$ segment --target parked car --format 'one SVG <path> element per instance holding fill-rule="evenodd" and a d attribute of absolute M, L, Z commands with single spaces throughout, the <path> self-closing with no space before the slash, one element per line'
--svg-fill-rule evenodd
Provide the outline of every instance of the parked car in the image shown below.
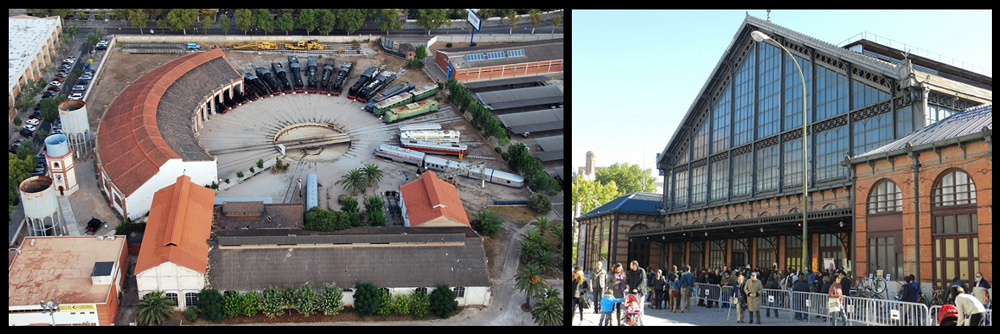
<path fill-rule="evenodd" d="M 68 74 L 68 72 L 63 70 L 59 70 L 61 71 L 57 72 L 56 76 L 62 78 L 66 77 Z"/>
<path fill-rule="evenodd" d="M 98 50 L 103 50 L 107 49 L 107 41 L 105 40 L 101 40 L 95 45 L 95 49 Z"/>
<path fill-rule="evenodd" d="M 61 86 L 62 83 L 63 82 L 54 80 L 49 83 L 51 86 L 55 86 L 57 87 Z"/>
<path fill-rule="evenodd" d="M 89 80 L 93 78 L 92 74 L 84 74 L 79 78 L 82 80 Z"/>
<path fill-rule="evenodd" d="M 59 77 L 55 77 L 53 80 L 53 81 L 64 82 L 65 78 Z"/>
<path fill-rule="evenodd" d="M 55 86 L 50 86 L 46 89 L 49 91 L 55 92 L 59 92 L 60 90 L 60 88 Z"/>
<path fill-rule="evenodd" d="M 40 122 L 40 119 L 33 118 L 30 118 L 24 122 L 28 125 L 38 126 Z"/>
<path fill-rule="evenodd" d="M 74 91 L 82 91 L 86 89 L 86 86 L 82 84 L 77 84 L 79 85 L 75 85 L 72 89 Z"/>
<path fill-rule="evenodd" d="M 33 132 L 38 129 L 37 128 L 36 125 L 26 124 L 23 127 L 23 128 L 32 132 Z"/>
<path fill-rule="evenodd" d="M 51 97 L 55 95 L 55 93 L 47 90 L 48 91 L 43 92 L 43 93 L 41 96 L 43 99 Z"/>
<path fill-rule="evenodd" d="M 29 129 L 22 129 L 20 132 L 20 134 L 24 137 L 31 137 L 33 132 L 28 130 Z"/>
<path fill-rule="evenodd" d="M 77 82 L 78 84 L 87 85 L 89 83 L 89 79 L 79 79 Z"/>
<path fill-rule="evenodd" d="M 77 92 L 79 93 L 74 93 L 69 96 L 68 99 L 73 100 L 82 100 L 82 97 L 83 99 L 82 93 Z"/>

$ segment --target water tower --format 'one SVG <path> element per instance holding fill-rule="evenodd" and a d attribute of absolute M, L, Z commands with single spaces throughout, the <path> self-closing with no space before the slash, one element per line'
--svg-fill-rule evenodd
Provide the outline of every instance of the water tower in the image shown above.
<path fill-rule="evenodd" d="M 62 127 L 74 154 L 77 159 L 90 153 L 93 147 L 93 134 L 90 129 L 89 121 L 84 101 L 80 100 L 66 100 L 59 104 L 58 109 Z"/>
<path fill-rule="evenodd" d="M 46 159 L 56 192 L 61 196 L 67 196 L 73 194 L 79 189 L 75 173 L 73 151 L 69 146 L 68 137 L 63 134 L 55 134 L 45 138 L 46 154 Z"/>
<path fill-rule="evenodd" d="M 26 223 L 29 229 L 29 236 L 48 236 L 67 235 L 63 218 L 55 192 L 52 179 L 46 176 L 35 176 L 24 180 L 19 186 L 20 194 L 24 207 L 25 217 Z"/>

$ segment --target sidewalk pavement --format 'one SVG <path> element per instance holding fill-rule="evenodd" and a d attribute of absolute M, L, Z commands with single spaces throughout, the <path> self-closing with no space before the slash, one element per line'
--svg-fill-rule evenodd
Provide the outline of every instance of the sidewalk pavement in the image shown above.
<path fill-rule="evenodd" d="M 695 303 L 691 307 L 691 311 L 682 313 L 672 313 L 668 310 L 660 310 L 646 307 L 643 319 L 645 326 L 739 326 L 743 327 L 766 326 L 830 326 L 830 322 L 825 322 L 820 318 L 811 318 L 811 322 L 794 320 L 791 312 L 781 311 L 781 317 L 775 317 L 773 313 L 770 317 L 766 317 L 766 310 L 761 310 L 761 319 L 762 325 L 744 323 L 740 324 L 736 322 L 736 309 L 718 308 L 708 309 Z M 583 310 L 583 321 L 581 322 L 579 309 L 575 309 L 572 319 L 572 326 L 597 326 L 600 319 L 600 314 L 594 314 L 592 308 Z M 617 320 L 612 320 L 612 325 L 617 327 Z"/>

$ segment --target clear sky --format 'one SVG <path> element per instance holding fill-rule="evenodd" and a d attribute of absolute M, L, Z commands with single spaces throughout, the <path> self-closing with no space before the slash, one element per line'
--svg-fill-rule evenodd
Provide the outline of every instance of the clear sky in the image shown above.
<path fill-rule="evenodd" d="M 655 155 L 662 151 L 744 20 L 746 13 L 761 19 L 768 17 L 766 10 L 608 10 L 573 10 L 572 15 L 572 171 L 584 165 L 586 151 L 595 151 L 597 167 L 626 162 L 649 168 L 656 174 Z M 861 38 L 860 33 L 867 33 L 868 39 L 936 59 L 944 58 L 945 62 L 992 76 L 992 11 L 922 10 L 900 11 L 874 10 L 771 10 L 771 21 L 776 24 L 832 44 L 841 46 Z"/>

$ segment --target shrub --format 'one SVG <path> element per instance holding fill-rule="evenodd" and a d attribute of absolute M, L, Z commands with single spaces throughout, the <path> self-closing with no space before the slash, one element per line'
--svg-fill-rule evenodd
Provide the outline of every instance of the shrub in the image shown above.
<path fill-rule="evenodd" d="M 501 147 L 498 146 L 493 149 L 495 150 L 497 154 L 502 154 L 502 152 L 503 152 Z"/>
<path fill-rule="evenodd" d="M 244 177 L 244 173 L 242 171 L 238 171 L 236 174 L 238 178 L 242 178 Z"/>
<path fill-rule="evenodd" d="M 367 282 L 357 283 L 355 288 L 354 301 L 354 307 L 360 317 L 373 315 L 378 311 L 380 302 L 379 290 L 372 284 Z"/>
<path fill-rule="evenodd" d="M 411 301 L 409 295 L 405 294 L 396 294 L 391 297 L 392 312 L 396 314 L 403 315 L 410 313 L 410 307 Z"/>
<path fill-rule="evenodd" d="M 477 46 L 477 43 L 473 42 L 472 42 L 470 46 L 473 47 Z"/>
<path fill-rule="evenodd" d="M 231 179 L 227 178 L 223 181 L 227 184 L 230 184 L 230 180 Z"/>
<path fill-rule="evenodd" d="M 199 312 L 196 306 L 190 306 L 185 310 L 184 314 L 185 318 L 190 322 L 195 322 L 198 318 L 198 314 Z"/>
<path fill-rule="evenodd" d="M 263 291 L 261 301 L 261 307 L 265 315 L 270 318 L 274 318 L 283 313 L 283 307 L 280 293 L 275 286 L 270 286 L 265 290 Z"/>
<path fill-rule="evenodd" d="M 255 168 L 254 167 L 251 167 L 250 166 L 249 171 L 252 175 L 255 171 Z"/>
<path fill-rule="evenodd" d="M 487 210 L 482 210 L 477 216 L 478 220 L 474 227 L 483 234 L 492 236 L 499 232 L 505 222 L 494 212 Z"/>
<path fill-rule="evenodd" d="M 419 290 L 415 290 L 410 296 L 411 303 L 410 304 L 410 310 L 412 315 L 417 319 L 421 319 L 425 318 L 429 315 L 430 309 L 430 304 L 428 295 L 423 291 Z"/>
<path fill-rule="evenodd" d="M 296 307 L 297 291 L 291 284 L 285 284 L 280 293 L 283 308 L 287 309 L 291 309 Z"/>
<path fill-rule="evenodd" d="M 443 318 L 447 318 L 458 309 L 458 303 L 456 299 L 456 294 L 446 285 L 440 285 L 429 295 L 430 306 L 430 310 L 440 317 Z"/>
<path fill-rule="evenodd" d="M 544 213 L 550 211 L 552 208 L 550 199 L 542 194 L 536 193 L 529 196 L 529 205 L 535 212 L 540 213 Z"/>
<path fill-rule="evenodd" d="M 299 313 L 307 317 L 316 313 L 319 308 L 316 291 L 308 284 L 304 284 L 298 291 L 296 301 L 296 307 Z"/>
<path fill-rule="evenodd" d="M 263 169 L 264 168 L 263 166 L 264 162 L 263 159 L 259 159 L 256 164 L 256 165 L 259 169 Z"/>
<path fill-rule="evenodd" d="M 319 298 L 319 308 L 324 315 L 331 315 L 339 313 L 343 308 L 343 304 L 342 300 L 343 294 L 342 290 L 337 284 L 325 284 L 322 292 Z"/>
<path fill-rule="evenodd" d="M 212 289 L 203 289 L 198 295 L 198 304 L 202 318 L 208 320 L 215 322 L 218 322 L 224 319 L 225 315 L 224 308 L 224 302 L 223 297 L 218 290 Z"/>
<path fill-rule="evenodd" d="M 249 317 L 255 316 L 258 312 L 259 309 L 260 299 L 257 291 L 248 291 L 241 296 L 241 310 L 240 314 Z"/>
<path fill-rule="evenodd" d="M 450 43 L 446 43 L 446 47 L 449 48 L 450 48 L 454 45 L 453 44 L 449 42 Z"/>
<path fill-rule="evenodd" d="M 391 314 L 393 310 L 392 297 L 387 290 L 379 290 L 379 307 L 376 313 L 379 315 L 387 315 Z"/>
<path fill-rule="evenodd" d="M 351 227 L 351 222 L 348 213 L 341 211 L 333 211 L 321 209 L 317 206 L 310 209 L 305 213 L 305 222 L 304 229 L 318 231 L 334 231 L 343 230 Z"/>
<path fill-rule="evenodd" d="M 226 318 L 230 318 L 238 316 L 242 310 L 242 299 L 240 295 L 237 291 L 226 291 L 223 296 L 223 308 L 224 314 Z"/>
<path fill-rule="evenodd" d="M 22 120 L 17 116 L 15 116 L 13 120 L 14 125 L 17 126 L 21 126 L 22 122 Z"/>

